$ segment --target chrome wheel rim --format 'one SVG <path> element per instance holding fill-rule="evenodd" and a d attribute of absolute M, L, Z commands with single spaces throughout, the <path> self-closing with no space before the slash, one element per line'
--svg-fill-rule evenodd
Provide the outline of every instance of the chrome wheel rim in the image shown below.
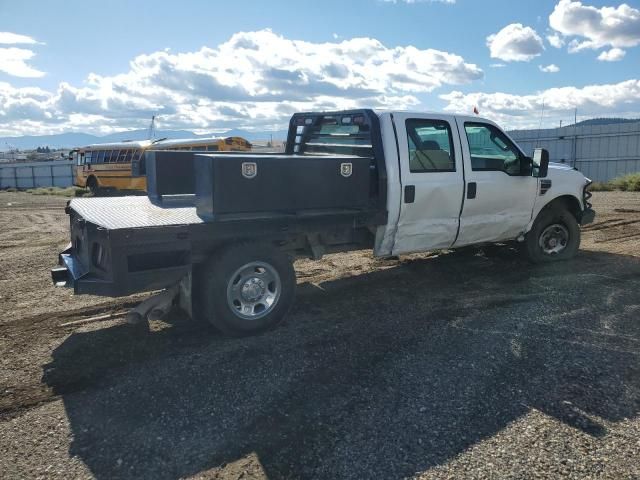
<path fill-rule="evenodd" d="M 228 305 L 232 312 L 240 318 L 247 320 L 256 320 L 269 314 L 275 307 L 279 299 L 282 289 L 280 277 L 274 267 L 267 263 L 258 261 L 248 263 L 237 269 L 230 277 L 227 288 L 227 299 Z"/>
<path fill-rule="evenodd" d="M 539 245 L 545 254 L 550 255 L 555 255 L 561 253 L 567 247 L 569 239 L 569 233 L 567 228 L 561 224 L 552 224 L 544 229 L 539 238 Z"/>

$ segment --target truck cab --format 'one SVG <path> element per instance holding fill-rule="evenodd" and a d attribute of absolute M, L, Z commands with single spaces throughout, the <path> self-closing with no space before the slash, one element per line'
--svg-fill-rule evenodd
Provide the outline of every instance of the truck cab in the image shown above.
<path fill-rule="evenodd" d="M 74 287 L 74 293 L 114 296 L 165 289 L 162 305 L 170 305 L 174 295 L 192 316 L 204 319 L 220 330 L 233 335 L 253 334 L 272 327 L 283 319 L 293 301 L 296 283 L 293 261 L 300 257 L 321 258 L 324 254 L 368 248 L 378 257 L 509 241 L 519 242 L 526 257 L 535 264 L 574 258 L 580 246 L 580 226 L 592 222 L 595 214 L 588 201 L 590 180 L 574 169 L 549 163 L 548 152 L 540 148 L 528 156 L 496 123 L 479 117 L 419 112 L 378 112 L 363 110 L 295 113 L 290 120 L 285 154 L 145 151 L 148 197 L 76 198 L 68 204 L 71 243 L 59 257 L 59 266 L 51 270 L 55 285 Z M 135 311 L 138 318 L 162 310 L 150 299 Z"/>
<path fill-rule="evenodd" d="M 375 253 L 379 256 L 418 252 L 428 249 L 455 248 L 475 244 L 524 239 L 541 210 L 554 202 L 566 206 L 579 222 L 590 220 L 591 214 L 586 197 L 585 187 L 591 182 L 579 172 L 556 164 L 542 172 L 532 157 L 527 156 L 499 126 L 490 120 L 470 116 L 399 112 L 380 114 L 380 121 L 385 158 L 398 160 L 387 162 L 389 223 L 377 231 Z"/>

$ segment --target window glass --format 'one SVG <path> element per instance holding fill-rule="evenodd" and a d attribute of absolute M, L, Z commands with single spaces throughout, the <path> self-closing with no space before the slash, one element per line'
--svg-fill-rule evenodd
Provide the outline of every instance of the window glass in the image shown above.
<path fill-rule="evenodd" d="M 104 161 L 105 152 L 104 150 L 100 150 L 102 151 L 93 152 L 94 163 L 103 163 Z"/>
<path fill-rule="evenodd" d="M 120 149 L 119 155 L 117 160 L 119 163 L 123 163 L 127 161 L 127 156 L 130 151 L 125 149 L 121 150 Z"/>
<path fill-rule="evenodd" d="M 364 156 L 373 156 L 371 125 L 362 114 L 356 117 L 348 116 L 343 117 L 334 115 L 320 115 L 322 116 L 304 118 L 298 117 L 295 121 L 302 121 L 304 126 L 299 125 L 297 129 L 298 141 L 294 147 L 294 153 L 317 155 L 330 154 Z M 225 146 L 221 144 L 221 150 L 226 150 Z"/>
<path fill-rule="evenodd" d="M 135 161 L 139 160 L 140 156 L 141 156 L 142 150 L 140 149 L 136 149 L 133 154 L 133 161 Z"/>
<path fill-rule="evenodd" d="M 451 130 L 448 122 L 439 120 L 408 119 L 406 125 L 408 142 L 410 171 L 414 173 L 429 172 L 455 172 L 455 160 Z"/>
<path fill-rule="evenodd" d="M 210 145 L 207 147 L 207 151 L 218 151 L 218 145 Z"/>
<path fill-rule="evenodd" d="M 503 171 L 511 175 L 516 175 L 520 174 L 520 158 L 521 154 L 515 145 L 510 141 L 506 135 L 493 125 L 478 123 L 465 123 L 465 130 L 470 150 L 472 169 L 475 171 Z"/>
<path fill-rule="evenodd" d="M 126 156 L 122 159 L 120 160 L 126 163 L 130 163 L 132 161 L 132 157 L 134 150 L 128 150 L 126 152 Z"/>
<path fill-rule="evenodd" d="M 105 162 L 113 163 L 117 162 L 119 154 L 119 150 L 112 150 L 108 158 L 107 155 L 105 155 Z"/>

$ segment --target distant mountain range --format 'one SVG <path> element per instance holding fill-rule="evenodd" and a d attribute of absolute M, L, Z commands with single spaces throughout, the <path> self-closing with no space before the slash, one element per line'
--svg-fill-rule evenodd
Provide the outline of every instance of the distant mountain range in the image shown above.
<path fill-rule="evenodd" d="M 103 136 L 98 136 L 80 132 L 66 133 L 51 135 L 8 137 L 0 137 L 0 151 L 5 151 L 13 149 L 26 150 L 34 149 L 38 147 L 61 148 L 69 148 L 98 143 L 110 143 L 128 140 L 144 140 L 148 138 L 148 129 L 142 129 L 119 132 Z M 278 131 L 256 132 L 235 129 L 223 133 L 198 135 L 190 131 L 182 130 L 160 130 L 155 132 L 155 138 L 170 138 L 174 139 L 192 138 L 240 136 L 250 141 L 269 141 L 272 135 L 274 141 L 286 139 L 287 134 L 286 130 Z"/>

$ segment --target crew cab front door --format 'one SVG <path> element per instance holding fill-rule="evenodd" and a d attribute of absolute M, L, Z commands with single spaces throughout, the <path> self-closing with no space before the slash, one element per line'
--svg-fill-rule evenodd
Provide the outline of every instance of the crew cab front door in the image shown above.
<path fill-rule="evenodd" d="M 469 118 L 457 118 L 464 156 L 466 185 L 464 203 L 460 219 L 460 230 L 455 246 L 514 239 L 523 233 L 531 218 L 537 190 L 537 178 L 532 177 L 530 162 L 508 136 L 492 123 Z"/>
<path fill-rule="evenodd" d="M 400 211 L 392 251 L 393 255 L 450 247 L 455 240 L 459 225 L 459 220 L 464 184 L 462 180 L 462 153 L 460 141 L 455 124 L 447 118 L 436 115 L 394 114 L 394 124 L 397 134 L 401 188 Z"/>

